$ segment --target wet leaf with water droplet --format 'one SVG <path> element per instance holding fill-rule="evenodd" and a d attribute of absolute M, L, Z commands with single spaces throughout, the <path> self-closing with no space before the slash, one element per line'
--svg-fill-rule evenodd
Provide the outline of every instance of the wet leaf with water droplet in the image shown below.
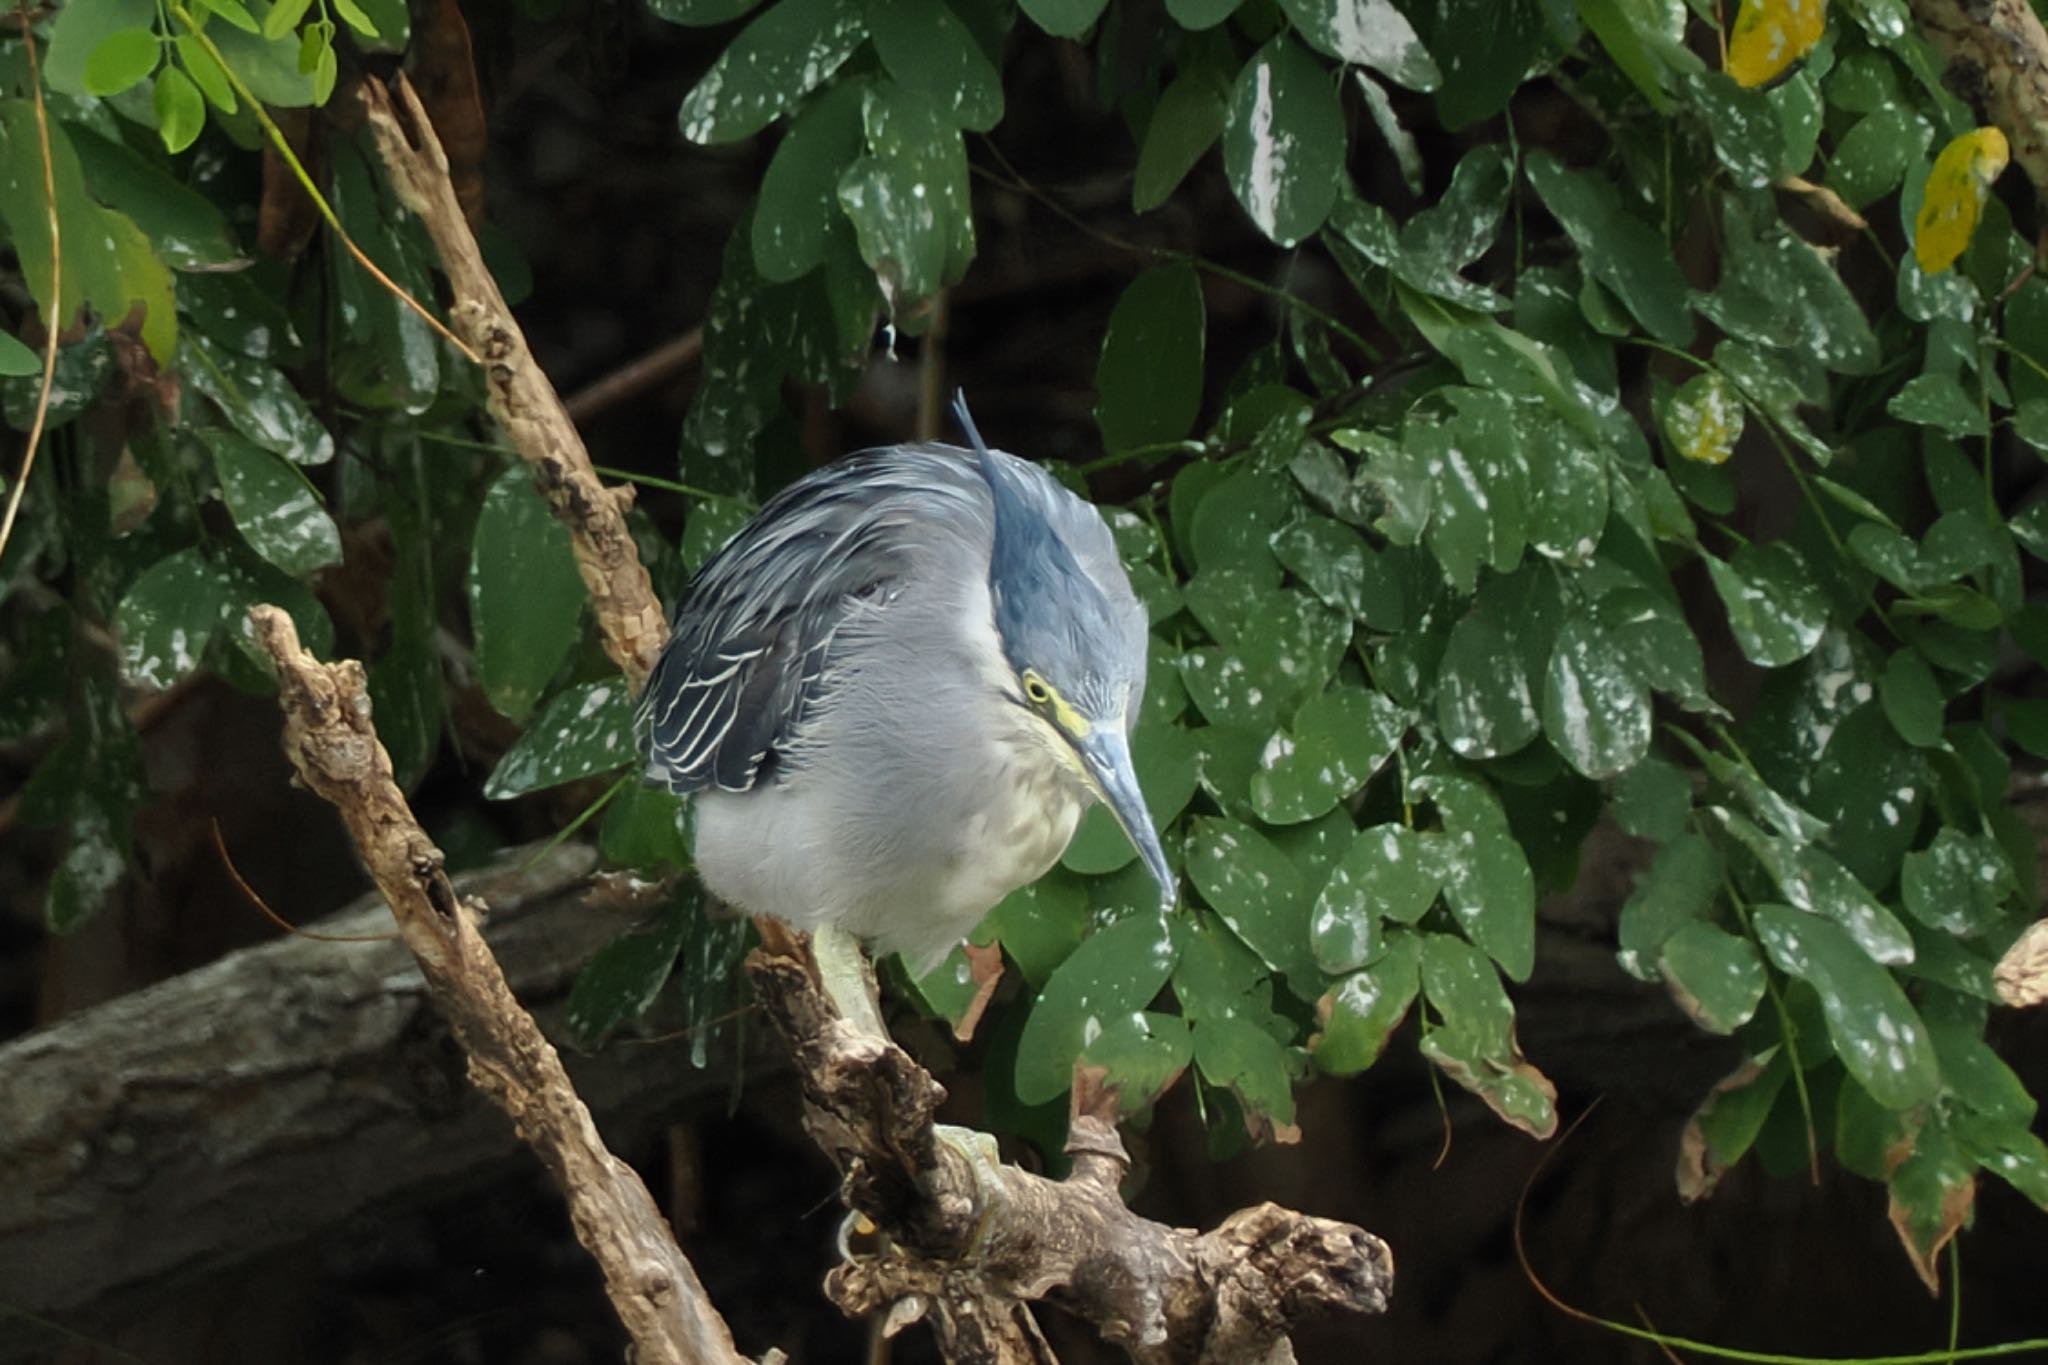
<path fill-rule="evenodd" d="M 1441 73 L 1407 17 L 1389 0 L 1282 0 L 1281 6 L 1305 41 L 1315 48 L 1344 62 L 1370 67 L 1412 90 L 1434 90 L 1441 83 Z"/>
<path fill-rule="evenodd" d="M 1583 615 L 1568 615 L 1561 629 L 1543 682 L 1543 729 L 1553 745 L 1584 776 L 1600 780 L 1625 772 L 1648 752 L 1652 721 L 1650 693 L 1599 626 Z"/>
<path fill-rule="evenodd" d="M 1275 733 L 1265 747 L 1250 783 L 1251 802 L 1261 819 L 1277 824 L 1293 824 L 1319 817 L 1363 787 L 1394 753 L 1409 727 L 1409 715 L 1381 693 L 1342 684 L 1304 702 L 1291 727 Z"/>
<path fill-rule="evenodd" d="M 1144 1009 L 1160 991 L 1174 967 L 1177 953 L 1167 920 L 1155 913 L 1133 915 L 1095 931 L 1053 971 L 1031 1008 L 1019 1042 L 1015 1082 L 1016 1097 L 1027 1104 L 1044 1103 L 1068 1092 L 1075 1062 L 1112 1022 Z"/>
<path fill-rule="evenodd" d="M 1751 1018 L 1765 993 L 1766 974 L 1755 946 L 1747 939 L 1729 933 L 1702 919 L 1681 926 L 1662 946 L 1657 965 L 1675 1000 L 1689 1017 L 1706 1032 L 1729 1035 Z"/>
<path fill-rule="evenodd" d="M 231 602 L 228 578 L 221 568 L 195 547 L 171 554 L 144 571 L 129 588 L 115 614 L 114 629 L 120 644 L 122 673 L 129 682 L 147 688 L 164 689 L 197 670 L 209 644 L 226 619 Z"/>
<path fill-rule="evenodd" d="M 1224 133 L 1225 169 L 1235 195 L 1256 226 L 1280 247 L 1291 247 L 1320 228 L 1335 199 L 1347 140 L 1340 100 L 1328 71 L 1285 32 L 1260 49 L 1246 64 L 1234 83 Z"/>
<path fill-rule="evenodd" d="M 802 96 L 832 76 L 867 36 L 860 7 L 855 0 L 779 0 L 741 31 L 683 101 L 678 119 L 685 138 L 703 145 L 735 141 L 762 130 Z"/>
<path fill-rule="evenodd" d="M 1326 1075 L 1347 1076 L 1367 1069 L 1378 1059 L 1392 1033 L 1406 1017 L 1420 986 L 1421 935 L 1398 930 L 1390 934 L 1384 951 L 1372 963 L 1346 976 L 1321 997 L 1317 1004 L 1318 1027 L 1309 1044 L 1313 1060 Z"/>
<path fill-rule="evenodd" d="M 1263 834 L 1243 822 L 1226 818 L 1196 817 L 1187 850 L 1187 876 L 1226 923 L 1273 971 L 1305 981 L 1318 979 L 1304 918 L 1305 890 L 1295 864 Z"/>
<path fill-rule="evenodd" d="M 1354 970 L 1373 960 L 1380 952 L 1380 922 L 1383 918 L 1412 926 L 1436 901 L 1440 883 L 1440 859 L 1430 844 L 1442 837 L 1420 833 L 1392 822 L 1359 831 L 1326 882 L 1311 911 L 1310 928 L 1313 950 L 1324 971 L 1335 974 Z"/>
<path fill-rule="evenodd" d="M 299 576 L 341 561 L 342 551 L 338 529 L 300 468 L 231 431 L 216 429 L 202 432 L 200 437 L 213 455 L 223 499 L 243 536 L 258 554 L 287 572 Z"/>
<path fill-rule="evenodd" d="M 1490 961 L 1468 943 L 1447 934 L 1424 935 L 1420 967 L 1423 992 L 1443 1023 L 1425 1033 L 1419 1045 L 1423 1055 L 1494 1110 L 1502 1119 L 1540 1139 L 1548 1138 L 1556 1130 L 1555 1086 L 1523 1056 L 1515 1037 L 1513 1008 Z"/>
<path fill-rule="evenodd" d="M 1766 667 L 1780 667 L 1805 657 L 1818 645 L 1827 620 L 1827 603 L 1796 551 L 1785 543 L 1743 545 L 1728 562 L 1703 554 L 1713 584 L 1727 611 L 1730 625 L 1741 651 L 1753 662 Z"/>

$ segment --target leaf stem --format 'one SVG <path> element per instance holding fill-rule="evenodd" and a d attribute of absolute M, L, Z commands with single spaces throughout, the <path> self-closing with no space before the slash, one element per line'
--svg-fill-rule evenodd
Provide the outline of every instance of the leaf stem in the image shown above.
<path fill-rule="evenodd" d="M 184 28 L 220 66 L 230 84 L 245 103 L 322 218 L 356 262 L 385 289 L 416 314 L 472 364 L 482 367 L 482 358 L 435 315 L 381 269 L 351 237 L 278 126 L 264 107 L 182 3 L 171 0 L 170 10 Z"/>
<path fill-rule="evenodd" d="M 37 456 L 54 387 L 54 369 L 59 336 L 63 324 L 61 232 L 54 178 L 54 165 L 47 111 L 41 89 L 38 53 L 26 0 L 16 0 L 20 31 L 27 57 L 31 92 L 38 137 L 51 256 L 50 298 L 45 319 L 46 330 L 42 372 L 34 415 L 17 481 L 9 493 L 4 515 L 0 517 L 0 557 L 4 557 Z"/>

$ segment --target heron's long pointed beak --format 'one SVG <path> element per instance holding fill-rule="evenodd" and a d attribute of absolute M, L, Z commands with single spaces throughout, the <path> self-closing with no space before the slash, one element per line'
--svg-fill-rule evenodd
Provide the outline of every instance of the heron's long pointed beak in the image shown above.
<path fill-rule="evenodd" d="M 1101 725 L 1076 746 L 1098 792 L 1161 889 L 1163 907 L 1171 911 L 1178 898 L 1178 887 L 1155 829 L 1137 778 L 1127 739 L 1120 725 Z"/>

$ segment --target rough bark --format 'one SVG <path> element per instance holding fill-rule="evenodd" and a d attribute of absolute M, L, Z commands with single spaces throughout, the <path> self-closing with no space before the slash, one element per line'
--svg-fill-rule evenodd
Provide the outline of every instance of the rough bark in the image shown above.
<path fill-rule="evenodd" d="M 1293 1360 L 1288 1332 L 1303 1316 L 1321 1311 L 1379 1312 L 1392 1285 L 1392 1256 L 1383 1242 L 1356 1227 L 1263 1204 L 1234 1214 L 1206 1235 L 1157 1224 L 1131 1213 L 1118 1194 L 1129 1163 L 1115 1127 L 1115 1096 L 1084 1074 L 1077 1085 L 1068 1147 L 1073 1172 L 1057 1182 L 1002 1163 L 986 1136 L 933 1123 L 944 1089 L 898 1047 L 847 1022 L 820 983 L 806 942 L 770 923 L 749 966 L 764 1008 L 792 1051 L 806 1100 L 806 1128 L 846 1177 L 842 1193 L 862 1242 L 828 1278 L 827 1293 L 850 1315 L 882 1314 L 891 1332 L 928 1317 L 949 1360 L 974 1365 L 1034 1365 L 1054 1359 L 1028 1311 L 1028 1303 L 1045 1298 L 1088 1321 L 1142 1365 L 1250 1365 Z"/>
<path fill-rule="evenodd" d="M 483 359 L 488 407 L 569 533 L 605 649 L 636 692 L 643 686 L 667 638 L 667 621 L 631 536 L 625 515 L 633 500 L 632 487 L 607 488 L 595 472 L 581 438 L 550 381 L 539 366 L 485 262 L 449 174 L 448 159 L 417 95 L 402 74 L 396 83 L 404 120 L 383 87 L 372 81 L 362 86 L 368 120 L 395 194 L 426 226 L 452 290 L 450 327 Z"/>
<path fill-rule="evenodd" d="M 343 943 L 293 936 L 227 955 L 215 963 L 70 1017 L 0 1047 L 0 1274 L 11 1307 L 90 1320 L 104 1302 L 246 1260 L 311 1236 L 372 1206 L 408 1202 L 518 1154 L 518 1136 L 473 1088 L 405 946 L 396 939 Z M 623 879 L 592 881 L 593 852 L 566 844 L 540 856 L 517 849 L 493 868 L 460 880 L 459 891 L 487 898 L 494 907 L 485 934 L 513 989 L 527 1002 L 560 1002 L 580 962 L 645 915 L 649 888 Z M 584 1057 L 572 1068 L 578 1088 L 612 1130 L 646 1135 L 698 1097 L 727 1091 L 730 1077 L 691 1066 L 687 1040 Z M 388 935 L 390 912 L 376 896 L 316 926 L 326 936 Z"/>
<path fill-rule="evenodd" d="M 273 606 L 250 609 L 257 635 L 278 668 L 287 754 L 303 782 L 338 810 L 426 980 L 428 992 L 467 1056 L 469 1079 L 511 1119 L 520 1136 L 544 1162 L 566 1200 L 575 1234 L 603 1271 L 607 1293 L 641 1365 L 742 1361 L 730 1335 L 638 1174 L 606 1149 L 554 1050 L 513 996 L 479 929 L 480 903 L 459 897 L 443 867 L 442 855 L 422 831 L 392 777 L 390 761 L 371 723 L 365 671 L 354 661 L 323 665 L 301 648 L 289 615 Z"/>

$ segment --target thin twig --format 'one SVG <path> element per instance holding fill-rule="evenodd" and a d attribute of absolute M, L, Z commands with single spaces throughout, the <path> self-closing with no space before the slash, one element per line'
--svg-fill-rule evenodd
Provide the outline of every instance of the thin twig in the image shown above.
<path fill-rule="evenodd" d="M 696 364 L 703 352 L 703 328 L 697 327 L 638 357 L 573 394 L 563 403 L 570 419 L 580 424 L 623 402 L 635 397 Z"/>
<path fill-rule="evenodd" d="M 50 295 L 43 359 L 43 371 L 32 424 L 18 480 L 9 494 L 4 516 L 0 518 L 0 556 L 4 556 L 37 455 L 54 386 L 54 369 L 62 318 L 62 269 L 61 234 L 54 179 L 53 157 L 46 106 L 41 91 L 38 53 L 25 0 L 17 0 L 17 12 L 29 68 L 29 81 L 38 135 L 51 254 Z"/>

